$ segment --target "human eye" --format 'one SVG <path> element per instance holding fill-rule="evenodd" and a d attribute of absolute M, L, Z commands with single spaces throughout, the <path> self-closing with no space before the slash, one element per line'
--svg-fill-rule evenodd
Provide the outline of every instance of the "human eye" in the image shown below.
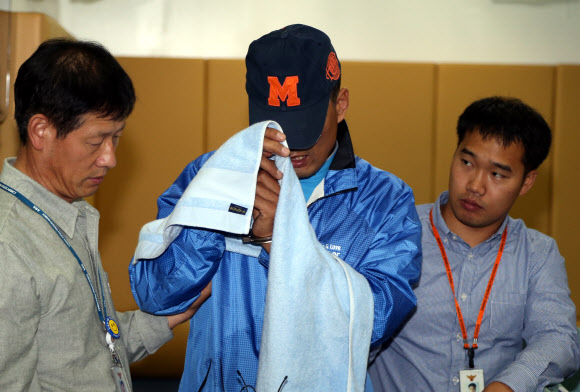
<path fill-rule="evenodd" d="M 498 179 L 502 179 L 506 177 L 506 176 L 503 175 L 497 172 L 492 172 L 492 176 Z"/>
<path fill-rule="evenodd" d="M 103 143 L 104 139 L 100 138 L 102 139 L 89 139 L 87 142 L 90 146 L 97 147 L 101 145 Z"/>
<path fill-rule="evenodd" d="M 472 166 L 472 163 L 466 159 L 463 159 L 462 157 L 461 162 L 466 166 Z"/>

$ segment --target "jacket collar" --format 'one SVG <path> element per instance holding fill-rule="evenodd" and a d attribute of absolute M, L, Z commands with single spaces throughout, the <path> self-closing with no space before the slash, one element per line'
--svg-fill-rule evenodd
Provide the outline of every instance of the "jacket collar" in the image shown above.
<path fill-rule="evenodd" d="M 338 149 L 328 172 L 324 180 L 324 195 L 321 197 L 327 196 L 341 192 L 357 189 L 356 158 L 347 125 L 345 119 L 338 124 L 337 135 Z"/>
<path fill-rule="evenodd" d="M 355 168 L 355 155 L 346 120 L 343 120 L 338 124 L 337 129 L 337 135 L 338 149 L 329 170 L 341 170 L 351 168 Z"/>

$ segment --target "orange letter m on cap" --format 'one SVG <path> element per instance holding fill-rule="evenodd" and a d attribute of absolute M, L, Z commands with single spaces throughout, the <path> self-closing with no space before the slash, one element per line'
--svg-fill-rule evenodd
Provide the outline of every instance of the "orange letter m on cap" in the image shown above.
<path fill-rule="evenodd" d="M 300 99 L 298 96 L 297 85 L 299 81 L 298 76 L 287 76 L 282 86 L 277 77 L 268 76 L 268 81 L 270 88 L 268 103 L 271 106 L 280 106 L 280 101 L 286 101 L 288 106 L 300 106 Z"/>

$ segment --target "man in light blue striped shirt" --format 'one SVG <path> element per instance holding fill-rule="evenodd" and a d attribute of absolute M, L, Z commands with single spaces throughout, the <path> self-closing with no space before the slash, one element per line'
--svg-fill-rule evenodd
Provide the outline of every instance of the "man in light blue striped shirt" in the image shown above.
<path fill-rule="evenodd" d="M 526 227 L 523 221 L 510 218 L 508 214 L 516 199 L 530 190 L 537 175 L 537 169 L 548 154 L 551 142 L 550 128 L 540 114 L 519 100 L 511 98 L 493 97 L 473 102 L 459 118 L 457 129 L 458 143 L 451 165 L 448 191 L 442 193 L 434 204 L 422 205 L 417 208 L 422 224 L 423 265 L 420 280 L 415 291 L 418 300 L 417 309 L 393 338 L 385 344 L 369 369 L 375 391 L 468 391 L 468 382 L 461 387 L 460 378 L 475 377 L 476 371 L 459 372 L 472 369 L 482 369 L 485 380 L 485 392 L 502 391 L 541 391 L 545 385 L 559 382 L 580 367 L 580 349 L 576 326 L 576 310 L 570 297 L 564 260 L 552 238 Z"/>

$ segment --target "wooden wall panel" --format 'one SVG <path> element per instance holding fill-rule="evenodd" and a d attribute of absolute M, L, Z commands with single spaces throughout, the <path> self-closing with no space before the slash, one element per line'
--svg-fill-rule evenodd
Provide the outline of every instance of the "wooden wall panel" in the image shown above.
<path fill-rule="evenodd" d="M 347 117 L 355 148 L 355 152 L 376 166 L 394 173 L 402 178 L 413 187 L 419 202 L 428 202 L 431 194 L 431 174 L 428 170 L 418 171 L 416 167 L 431 167 L 431 154 L 433 102 L 434 64 L 398 64 L 343 62 L 343 80 L 342 85 L 350 90 L 351 104 Z M 207 132 L 208 150 L 214 150 L 232 135 L 248 125 L 248 103 L 245 88 L 245 66 L 243 60 L 208 60 L 208 99 Z M 414 160 L 414 165 L 407 165 L 409 156 Z M 367 79 L 372 75 L 372 83 Z"/>
<path fill-rule="evenodd" d="M 553 152 L 553 167 L 554 171 L 553 182 L 553 235 L 557 242 L 561 253 L 566 260 L 568 279 L 572 293 L 572 298 L 576 305 L 580 321 L 580 313 L 578 309 L 580 305 L 580 269 L 578 245 L 578 231 L 580 219 L 580 211 L 578 207 L 578 195 L 580 191 L 580 160 L 578 160 L 578 146 L 580 146 L 580 133 L 578 128 L 580 123 L 580 112 L 578 108 L 580 104 L 580 66 L 557 66 L 555 118 Z"/>
<path fill-rule="evenodd" d="M 355 153 L 377 167 L 397 175 L 413 188 L 416 202 L 420 204 L 432 201 L 433 156 L 432 149 L 433 136 L 434 88 L 435 65 L 429 64 L 342 62 L 342 87 L 349 88 L 350 104 L 346 117 L 353 141 Z"/>
<path fill-rule="evenodd" d="M 15 156 L 18 150 L 20 143 L 16 123 L 14 119 L 14 106 L 13 87 L 17 74 L 18 69 L 22 64 L 37 48 L 42 42 L 50 38 L 63 37 L 70 37 L 72 36 L 51 18 L 43 14 L 37 13 L 9 13 L 3 12 L 3 14 L 10 14 L 11 39 L 10 68 L 11 77 L 10 84 L 10 101 L 8 109 L 8 116 L 4 122 L 0 123 L 0 160 L 3 161 L 6 157 Z"/>
<path fill-rule="evenodd" d="M 205 103 L 205 73 L 203 60 L 135 58 L 120 58 L 120 62 L 134 82 L 138 99 L 135 110 L 128 120 L 117 151 L 117 167 L 111 170 L 96 195 L 96 205 L 101 214 L 100 233 L 100 248 L 103 264 L 109 275 L 110 284 L 118 310 L 137 309 L 131 293 L 127 269 L 137 243 L 139 231 L 144 224 L 156 218 L 158 196 L 170 185 L 188 163 L 203 152 L 203 143 Z M 188 327 L 186 323 L 177 329 L 175 339 L 161 349 L 159 353 L 133 365 L 135 376 L 178 376 L 182 371 Z"/>
<path fill-rule="evenodd" d="M 245 80 L 246 72 L 244 60 L 207 60 L 207 91 L 208 95 L 207 114 L 207 151 L 211 151 L 220 147 L 228 138 L 249 126 L 248 100 L 245 88 Z"/>
<path fill-rule="evenodd" d="M 442 191 L 447 189 L 450 162 L 457 143 L 456 126 L 458 117 L 469 104 L 478 99 L 493 95 L 511 96 L 518 97 L 541 113 L 549 124 L 553 123 L 554 67 L 542 66 L 458 65 L 454 64 L 438 65 L 436 104 L 435 139 L 435 192 L 433 199 Z M 517 201 L 510 214 L 513 218 L 523 218 L 528 226 L 550 235 L 551 193 L 551 154 L 539 169 L 539 175 L 532 190 Z"/>

